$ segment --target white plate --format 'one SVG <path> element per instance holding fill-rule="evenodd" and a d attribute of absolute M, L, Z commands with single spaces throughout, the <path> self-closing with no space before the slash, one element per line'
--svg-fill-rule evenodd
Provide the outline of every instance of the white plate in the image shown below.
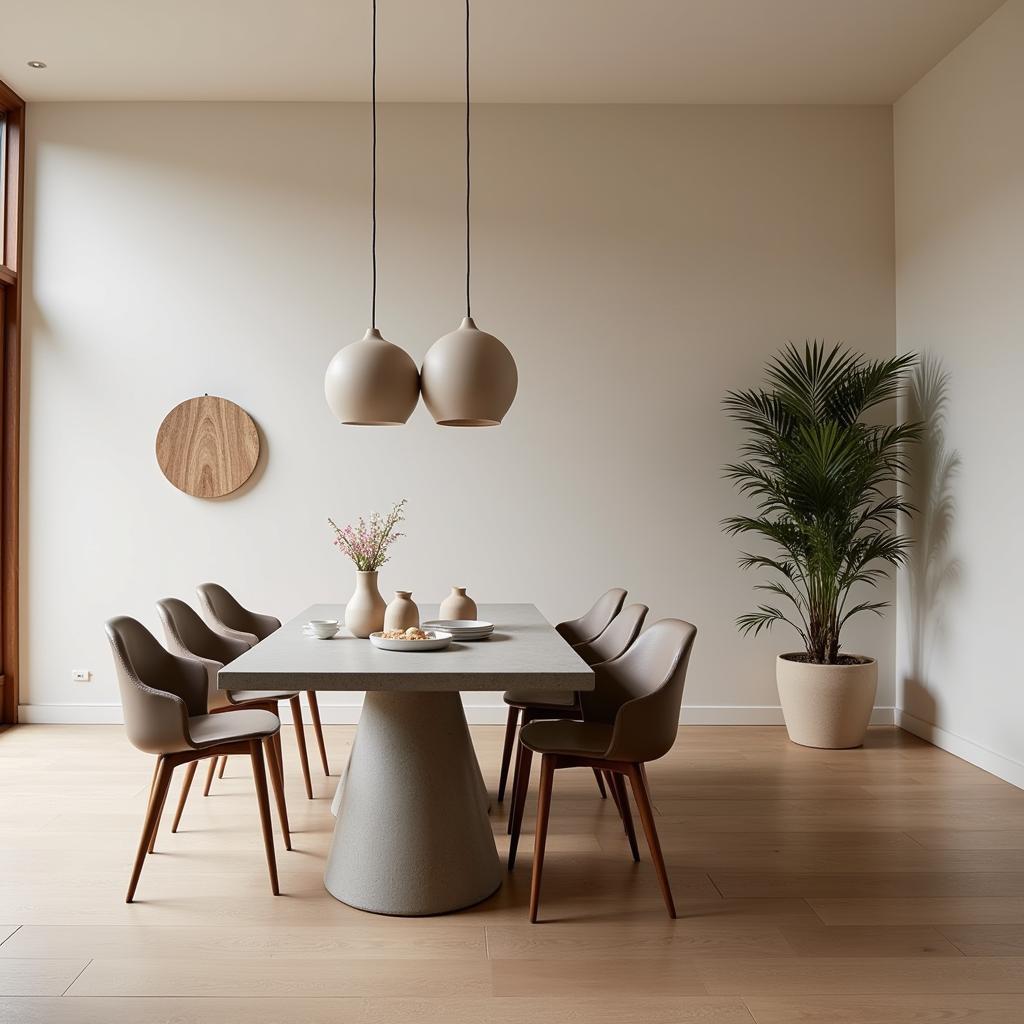
<path fill-rule="evenodd" d="M 373 646 L 381 650 L 407 652 L 416 651 L 425 652 L 441 650 L 449 646 L 452 640 L 452 634 L 438 630 L 424 630 L 431 639 L 425 640 L 407 640 L 385 639 L 381 632 L 372 633 L 369 638 Z"/>
<path fill-rule="evenodd" d="M 493 623 L 477 620 L 431 620 L 423 623 L 423 629 L 437 629 L 449 632 L 453 634 L 470 632 L 474 633 L 491 632 L 494 628 Z"/>

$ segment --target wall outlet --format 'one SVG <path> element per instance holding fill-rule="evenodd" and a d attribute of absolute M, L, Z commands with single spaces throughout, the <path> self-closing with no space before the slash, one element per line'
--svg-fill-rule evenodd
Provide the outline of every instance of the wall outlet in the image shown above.
<path fill-rule="evenodd" d="M 72 671 L 72 680 L 78 682 L 87 682 L 91 680 L 92 674 L 90 670 L 84 669 L 76 669 Z"/>

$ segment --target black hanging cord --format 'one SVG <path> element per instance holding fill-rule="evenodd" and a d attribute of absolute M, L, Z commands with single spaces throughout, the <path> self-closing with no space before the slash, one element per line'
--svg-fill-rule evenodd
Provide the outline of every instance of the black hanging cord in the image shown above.
<path fill-rule="evenodd" d="M 372 273 L 371 302 L 371 328 L 376 329 L 375 311 L 376 307 L 377 273 L 376 248 L 376 205 L 377 171 L 376 164 L 377 144 L 376 97 L 377 22 L 377 7 L 376 0 L 372 1 L 372 58 L 371 91 L 372 149 L 371 229 L 371 251 Z"/>
<path fill-rule="evenodd" d="M 470 164 L 470 0 L 466 0 L 465 7 L 465 47 L 466 59 L 465 80 L 466 102 L 465 121 L 466 143 L 466 318 L 471 317 L 470 290 L 470 265 L 471 261 L 470 244 L 470 195 L 471 187 Z"/>

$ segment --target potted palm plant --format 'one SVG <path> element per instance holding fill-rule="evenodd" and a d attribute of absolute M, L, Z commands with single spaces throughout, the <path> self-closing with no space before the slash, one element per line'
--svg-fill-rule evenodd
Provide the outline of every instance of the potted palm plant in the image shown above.
<path fill-rule="evenodd" d="M 776 667 L 779 696 L 790 740 L 805 746 L 831 748 L 860 746 L 874 705 L 878 665 L 873 657 L 843 652 L 841 641 L 845 624 L 861 613 L 881 614 L 887 604 L 869 593 L 906 559 L 909 540 L 897 531 L 897 517 L 914 511 L 896 492 L 905 473 L 905 446 L 920 439 L 921 424 L 866 422 L 866 414 L 899 397 L 915 359 L 913 354 L 872 361 L 851 351 L 814 342 L 801 351 L 791 344 L 768 364 L 764 388 L 730 392 L 724 401 L 728 414 L 743 426 L 747 438 L 740 450 L 741 461 L 725 467 L 726 476 L 755 504 L 754 514 L 728 517 L 722 524 L 728 535 L 751 535 L 770 546 L 770 553 L 742 553 L 740 567 L 768 571 L 771 577 L 754 589 L 774 596 L 736 621 L 741 633 L 755 635 L 782 622 L 795 628 L 804 650 L 778 655 Z"/>

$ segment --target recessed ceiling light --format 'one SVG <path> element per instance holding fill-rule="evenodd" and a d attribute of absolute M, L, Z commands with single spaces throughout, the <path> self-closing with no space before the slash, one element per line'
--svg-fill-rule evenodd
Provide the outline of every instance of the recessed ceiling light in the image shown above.
<path fill-rule="evenodd" d="M 37 69 L 44 69 L 48 66 L 45 62 L 36 60 L 31 60 L 26 63 L 30 68 Z"/>

